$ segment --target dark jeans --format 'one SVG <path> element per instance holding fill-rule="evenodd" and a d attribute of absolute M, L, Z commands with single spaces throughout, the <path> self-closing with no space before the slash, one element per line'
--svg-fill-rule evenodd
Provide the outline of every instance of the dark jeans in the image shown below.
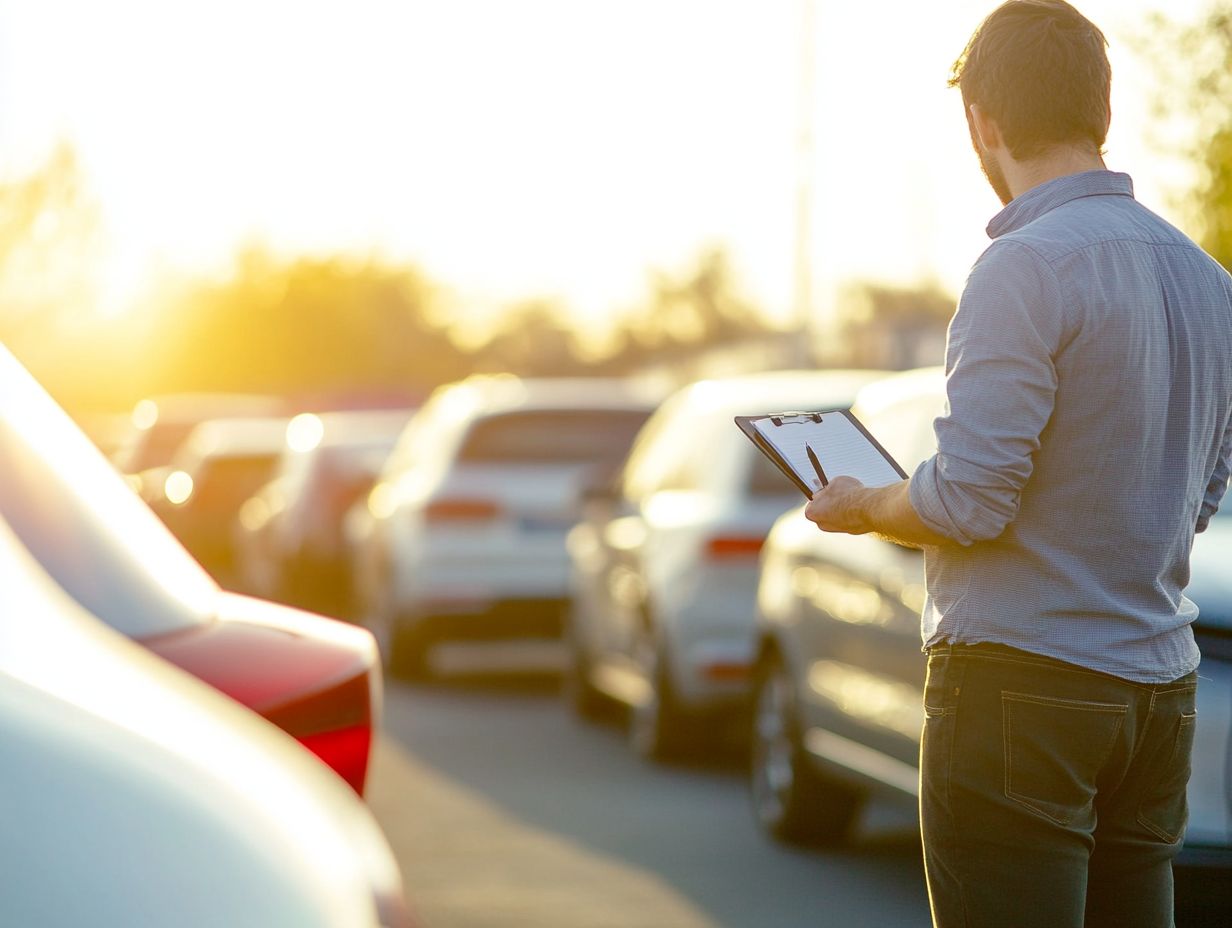
<path fill-rule="evenodd" d="M 926 872 L 934 925 L 940 928 L 1159 928 L 1173 925 L 1172 859 L 1179 849 L 1187 818 L 1186 794 L 1195 715 L 1196 672 L 1164 685 L 1140 684 L 999 645 L 938 646 L 929 650 L 921 763 L 920 813 Z"/>

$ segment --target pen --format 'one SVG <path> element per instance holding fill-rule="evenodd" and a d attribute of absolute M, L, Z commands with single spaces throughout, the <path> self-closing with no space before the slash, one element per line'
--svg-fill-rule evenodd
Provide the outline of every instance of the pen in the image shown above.
<path fill-rule="evenodd" d="M 824 471 L 816 455 L 811 446 L 806 443 L 805 446 L 807 454 L 810 460 L 823 488 L 828 485 L 828 481 Z"/>

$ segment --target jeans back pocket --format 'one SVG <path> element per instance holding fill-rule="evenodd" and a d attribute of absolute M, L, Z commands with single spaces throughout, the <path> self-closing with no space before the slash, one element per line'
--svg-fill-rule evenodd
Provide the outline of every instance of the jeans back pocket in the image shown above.
<path fill-rule="evenodd" d="M 1111 755 L 1129 708 L 1127 704 L 1086 701 L 1011 692 L 1002 692 L 1004 755 L 1004 795 L 1059 825 L 1093 828 L 1095 823 L 1094 803 L 1097 777 Z"/>

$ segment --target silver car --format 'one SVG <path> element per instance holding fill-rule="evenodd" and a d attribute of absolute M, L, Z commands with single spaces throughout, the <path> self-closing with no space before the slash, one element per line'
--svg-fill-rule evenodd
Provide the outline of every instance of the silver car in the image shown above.
<path fill-rule="evenodd" d="M 346 785 L 278 729 L 101 624 L 63 593 L 0 519 L 0 822 L 0 924 L 18 926 L 125 928 L 225 925 L 246 928 L 407 928 L 412 925 L 390 849 L 368 810 Z"/>

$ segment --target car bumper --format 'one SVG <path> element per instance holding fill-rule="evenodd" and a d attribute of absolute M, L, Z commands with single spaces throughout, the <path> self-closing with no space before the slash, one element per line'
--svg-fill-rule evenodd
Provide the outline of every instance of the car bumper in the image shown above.
<path fill-rule="evenodd" d="M 715 576 L 696 585 L 693 596 L 669 620 L 669 653 L 672 657 L 678 697 L 684 702 L 698 708 L 740 705 L 747 696 L 756 655 L 755 640 L 755 582 L 739 582 L 740 578 L 714 571 Z"/>
<path fill-rule="evenodd" d="M 420 551 L 419 556 L 395 561 L 393 582 L 399 612 L 408 616 L 436 613 L 462 614 L 488 611 L 494 604 L 533 600 L 562 600 L 566 598 L 569 580 L 569 564 L 561 543 L 561 551 L 475 550 L 434 549 L 430 547 Z"/>
<path fill-rule="evenodd" d="M 403 614 L 398 620 L 402 631 L 409 631 L 433 640 L 491 640 L 533 638 L 559 638 L 563 628 L 567 602 L 563 597 L 535 597 L 483 600 L 466 599 L 428 600 L 420 602 L 415 612 Z"/>

